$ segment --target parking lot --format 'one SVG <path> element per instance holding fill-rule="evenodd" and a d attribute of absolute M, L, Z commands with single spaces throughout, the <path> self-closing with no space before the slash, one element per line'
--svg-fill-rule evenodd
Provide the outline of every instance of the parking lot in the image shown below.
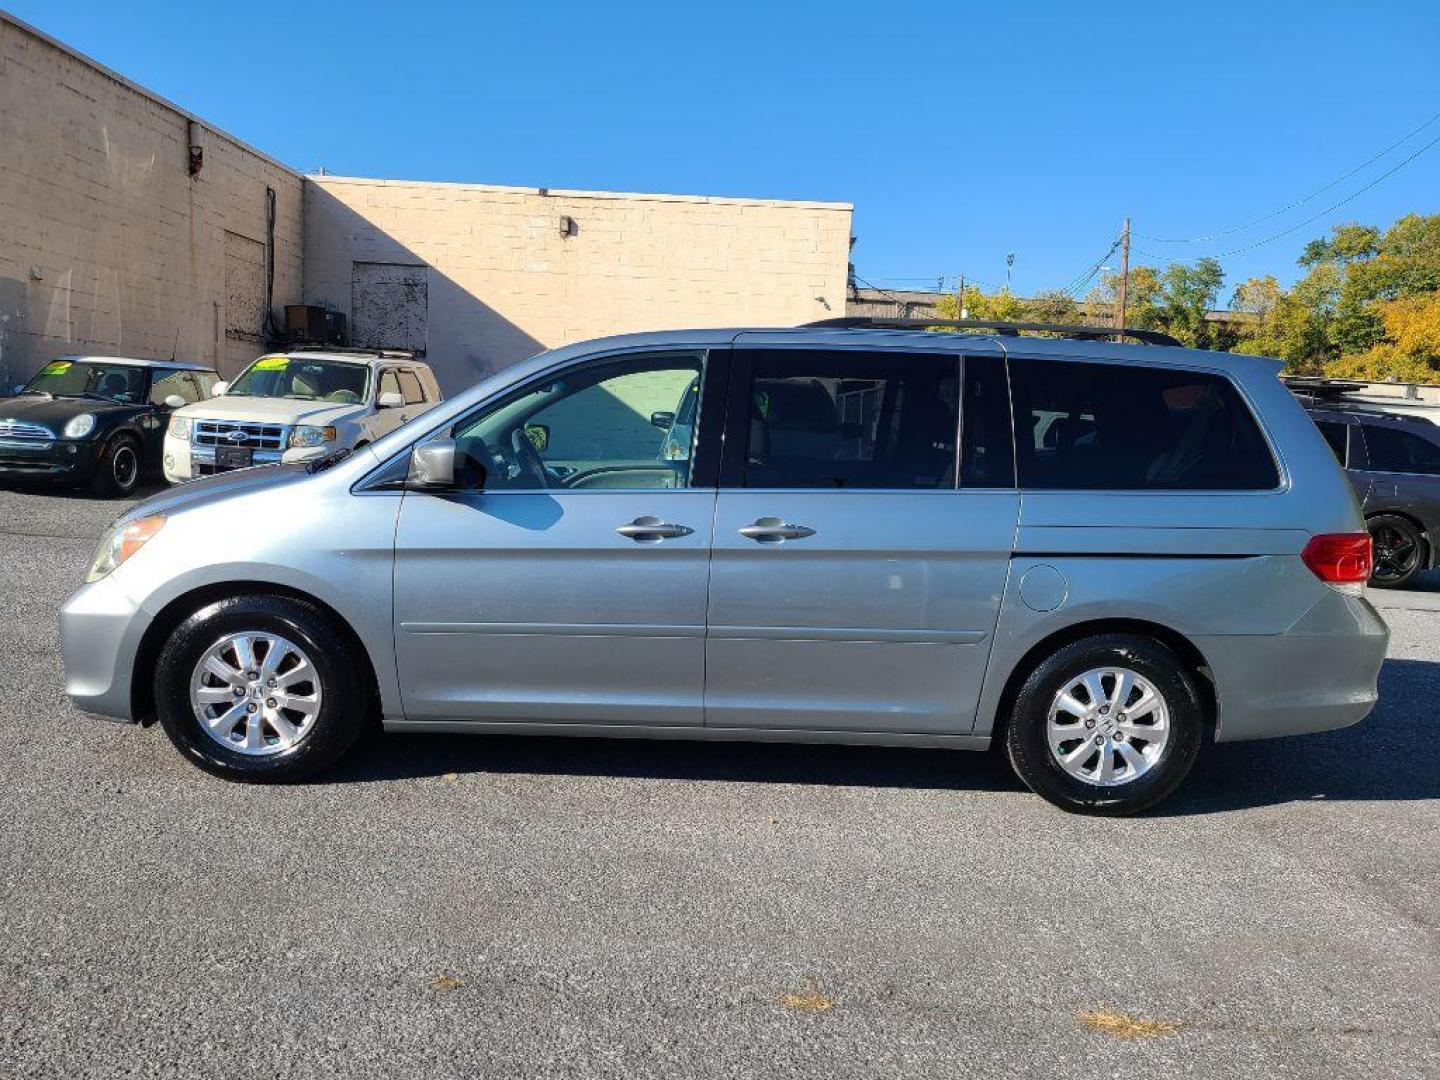
<path fill-rule="evenodd" d="M 1115 821 L 1066 816 L 1021 789 L 996 756 L 913 750 L 406 736 L 376 737 L 327 782 L 271 788 L 226 784 L 183 763 L 162 734 L 77 715 L 63 695 L 54 615 L 81 577 L 98 535 L 123 506 L 56 492 L 0 491 L 0 552 L 6 607 L 0 641 L 0 1074 L 7 1076 L 1037 1076 L 1435 1076 L 1440 1053 L 1440 811 L 1440 578 L 1419 592 L 1374 594 L 1394 632 L 1378 710 L 1360 726 L 1327 735 L 1211 749 L 1180 793 L 1149 818 Z"/>

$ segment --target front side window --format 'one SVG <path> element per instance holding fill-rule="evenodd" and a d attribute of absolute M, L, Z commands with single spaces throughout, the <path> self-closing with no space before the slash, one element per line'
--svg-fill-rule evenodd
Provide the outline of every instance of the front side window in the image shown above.
<path fill-rule="evenodd" d="M 1191 371 L 1122 364 L 1104 364 L 1012 358 L 1010 368 L 1018 478 L 1021 488 L 1072 490 L 1270 490 L 1280 483 L 1276 464 L 1253 416 L 1234 386 L 1221 376 Z"/>
<path fill-rule="evenodd" d="M 1363 431 L 1369 458 L 1369 468 L 1374 471 L 1430 475 L 1440 474 L 1440 444 L 1415 433 L 1376 424 L 1364 424 Z"/>
<path fill-rule="evenodd" d="M 347 404 L 357 404 L 365 400 L 370 370 L 368 365 L 323 359 L 277 355 L 261 357 L 235 379 L 226 392 L 227 396 L 247 396 L 318 400 Z"/>
<path fill-rule="evenodd" d="M 866 489 L 930 489 L 954 487 L 958 420 L 959 359 L 953 356 L 900 353 L 777 350 L 753 352 L 743 486 L 751 488 Z"/>
<path fill-rule="evenodd" d="M 549 488 L 667 489 L 689 487 L 695 432 L 693 415 L 682 433 L 681 420 L 688 398 L 700 384 L 704 353 L 691 351 L 633 357 L 581 367 L 528 390 L 457 424 L 452 432 L 463 460 L 484 470 L 486 490 L 537 490 Z"/>
<path fill-rule="evenodd" d="M 22 390 L 22 394 L 48 394 L 55 397 L 96 398 L 137 405 L 144 399 L 145 369 L 135 366 L 106 363 L 102 361 L 80 361 L 60 359 L 46 364 Z"/>

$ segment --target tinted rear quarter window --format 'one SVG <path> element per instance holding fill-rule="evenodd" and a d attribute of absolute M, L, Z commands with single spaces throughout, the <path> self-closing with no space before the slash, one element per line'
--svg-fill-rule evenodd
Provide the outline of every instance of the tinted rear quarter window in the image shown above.
<path fill-rule="evenodd" d="M 1415 433 L 1392 427 L 1366 423 L 1363 427 L 1370 469 L 1376 471 L 1431 475 L 1440 474 L 1440 444 Z"/>
<path fill-rule="evenodd" d="M 1256 422 L 1236 388 L 1224 377 L 1200 372 L 1128 364 L 1015 359 L 1010 364 L 1018 479 L 1023 488 L 1073 490 L 1269 490 L 1280 482 L 1275 462 Z"/>

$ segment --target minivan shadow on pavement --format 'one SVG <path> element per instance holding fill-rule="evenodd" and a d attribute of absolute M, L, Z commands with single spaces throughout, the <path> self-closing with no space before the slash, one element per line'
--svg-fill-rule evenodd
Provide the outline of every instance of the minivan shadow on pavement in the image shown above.
<path fill-rule="evenodd" d="M 1440 699 L 1440 662 L 1390 658 L 1381 669 L 1379 705 L 1362 723 L 1338 731 L 1250 743 L 1219 744 L 1206 748 L 1190 777 L 1175 795 L 1153 812 L 1159 816 L 1201 814 L 1305 800 L 1393 801 L 1440 799 L 1440 770 L 1434 754 L 1440 727 L 1430 710 L 1420 706 Z"/>
<path fill-rule="evenodd" d="M 370 738 L 329 779 L 334 783 L 372 782 L 456 773 L 498 773 L 986 791 L 1022 790 L 999 753 L 822 745 L 502 736 L 394 734 Z M 1440 798 L 1440 773 L 1432 751 L 1440 731 L 1433 719 L 1410 703 L 1440 700 L 1440 663 L 1392 658 L 1382 667 L 1380 705 L 1362 724 L 1333 732 L 1257 742 L 1206 746 L 1193 773 L 1177 793 L 1153 813 L 1162 817 L 1203 814 L 1307 800 L 1420 800 Z"/>

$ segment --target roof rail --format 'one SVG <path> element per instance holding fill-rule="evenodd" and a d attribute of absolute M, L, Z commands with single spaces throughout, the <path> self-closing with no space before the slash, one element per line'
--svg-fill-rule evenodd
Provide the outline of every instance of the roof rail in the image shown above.
<path fill-rule="evenodd" d="M 1315 376 L 1280 376 L 1281 380 L 1292 393 L 1309 397 L 1319 400 L 1338 400 L 1347 394 L 1366 389 L 1369 384 L 1357 381 L 1333 379 Z"/>
<path fill-rule="evenodd" d="M 1003 336 L 1017 336 L 1023 331 L 1052 333 L 1066 337 L 1085 339 L 1128 337 L 1150 345 L 1183 346 L 1182 342 L 1163 332 L 1139 328 L 963 319 L 963 320 L 914 318 L 870 317 L 844 317 L 815 321 L 803 325 L 809 328 L 878 328 L 923 329 L 931 327 L 948 327 L 978 330 L 988 330 Z"/>
<path fill-rule="evenodd" d="M 369 356 L 381 358 L 414 359 L 415 355 L 414 350 L 387 348 L 373 348 L 322 344 L 316 343 L 306 343 L 291 346 L 288 351 L 293 352 L 323 352 Z"/>

